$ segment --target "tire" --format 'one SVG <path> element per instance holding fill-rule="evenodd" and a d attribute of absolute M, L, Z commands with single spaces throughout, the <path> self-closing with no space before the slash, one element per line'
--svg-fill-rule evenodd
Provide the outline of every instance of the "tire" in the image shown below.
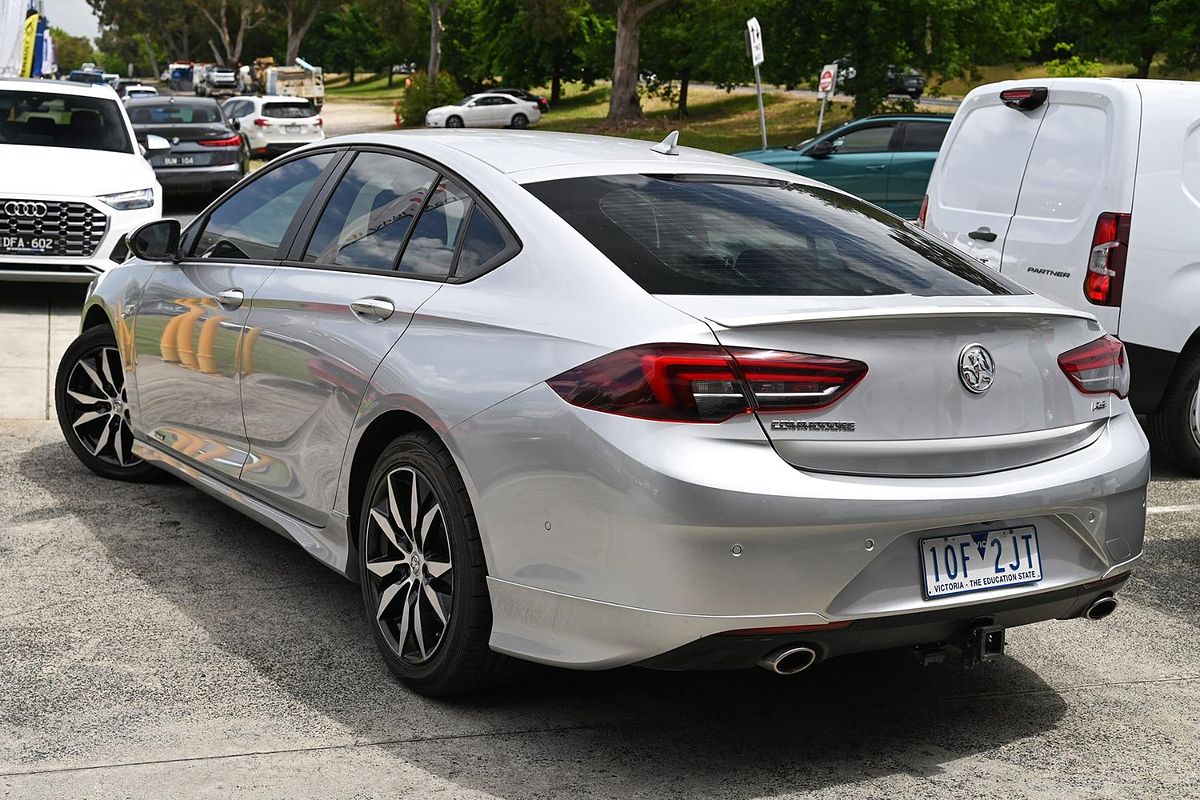
<path fill-rule="evenodd" d="M 446 128 L 463 128 L 464 124 L 463 119 L 459 116 L 453 115 L 447 118 L 445 125 Z"/>
<path fill-rule="evenodd" d="M 102 477 L 132 482 L 154 482 L 166 479 L 166 473 L 133 455 L 131 449 L 133 439 L 123 370 L 114 333 L 106 324 L 85 330 L 65 351 L 56 376 L 55 395 L 58 421 L 66 441 L 79 460 L 89 469 Z"/>
<path fill-rule="evenodd" d="M 922 92 L 910 93 L 911 99 L 915 102 L 919 102 L 922 96 Z"/>
<path fill-rule="evenodd" d="M 476 520 L 462 479 L 445 445 L 430 431 L 417 431 L 400 436 L 383 451 L 373 468 L 359 514 L 358 559 L 364 603 L 376 644 L 389 669 L 412 690 L 425 696 L 444 697 L 483 691 L 515 678 L 525 663 L 494 652 L 488 646 L 493 621 L 486 581 L 486 566 Z M 417 499 L 416 514 L 412 513 L 414 493 Z M 416 530 L 416 543 L 406 532 Z"/>
<path fill-rule="evenodd" d="M 528 127 L 528 119 L 526 115 L 521 113 L 516 113 L 511 120 L 511 127 L 517 129 L 524 129 Z"/>
<path fill-rule="evenodd" d="M 1200 400 L 1197 393 L 1200 386 L 1200 351 L 1193 351 L 1181 356 L 1157 410 L 1148 419 L 1148 431 L 1157 448 L 1178 468 L 1194 476 L 1200 476 Z"/>

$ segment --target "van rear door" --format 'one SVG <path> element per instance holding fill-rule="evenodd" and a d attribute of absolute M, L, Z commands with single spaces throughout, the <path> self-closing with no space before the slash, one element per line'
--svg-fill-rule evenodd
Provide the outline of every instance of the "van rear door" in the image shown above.
<path fill-rule="evenodd" d="M 1002 255 L 1002 272 L 1041 295 L 1073 307 L 1093 312 L 1107 331 L 1117 332 L 1120 307 L 1091 304 L 1084 294 L 1085 276 L 1099 217 L 1107 213 L 1128 213 L 1132 210 L 1141 108 L 1140 96 L 1134 84 L 1117 81 L 1067 80 L 1054 82 L 1045 105 L 1045 113 L 1032 149 Z"/>
<path fill-rule="evenodd" d="M 1005 241 L 1016 206 L 1022 178 L 1038 129 L 1046 110 L 1044 103 L 1028 111 L 1006 107 L 1001 100 L 1001 91 L 1014 88 L 1011 84 L 994 84 L 974 91 L 964 100 L 943 146 L 931 178 L 925 227 L 930 232 L 995 269 L 999 269 Z"/>

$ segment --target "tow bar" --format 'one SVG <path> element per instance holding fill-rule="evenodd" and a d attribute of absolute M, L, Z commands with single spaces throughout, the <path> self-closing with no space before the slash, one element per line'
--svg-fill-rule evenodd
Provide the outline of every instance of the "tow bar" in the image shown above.
<path fill-rule="evenodd" d="M 950 650 L 957 650 L 961 653 L 964 668 L 970 669 L 979 664 L 996 660 L 1004 654 L 1005 644 L 1005 627 L 994 624 L 990 617 L 972 624 L 965 632 L 949 642 L 918 646 L 914 649 L 918 662 L 923 666 L 944 663 Z"/>

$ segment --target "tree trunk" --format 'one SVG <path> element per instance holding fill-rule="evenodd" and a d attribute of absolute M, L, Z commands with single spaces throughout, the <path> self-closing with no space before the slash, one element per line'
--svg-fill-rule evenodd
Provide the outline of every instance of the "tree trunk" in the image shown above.
<path fill-rule="evenodd" d="M 386 68 L 388 77 L 387 82 L 387 87 L 392 88 L 394 80 L 394 76 L 393 65 L 389 64 L 384 68 Z"/>
<path fill-rule="evenodd" d="M 355 65 L 352 63 L 348 70 L 349 74 L 348 81 L 348 85 L 353 85 L 355 80 Z"/>
<path fill-rule="evenodd" d="M 553 59 L 549 102 L 552 104 L 557 104 L 561 97 L 562 69 L 562 45 L 561 43 L 556 47 Z"/>
<path fill-rule="evenodd" d="M 428 77 L 429 98 L 432 103 L 436 97 L 437 84 L 441 61 L 441 39 L 443 31 L 442 16 L 450 0 L 445 0 L 445 6 L 442 5 L 442 0 L 429 0 L 430 16 L 430 44 L 429 48 Z"/>
<path fill-rule="evenodd" d="M 678 118 L 683 119 L 688 116 L 688 111 L 687 107 L 691 68 L 690 66 L 686 66 L 681 69 L 680 80 L 680 87 L 678 105 Z"/>
<path fill-rule="evenodd" d="M 1157 46 L 1153 44 L 1147 43 L 1140 48 L 1140 56 L 1136 67 L 1137 71 L 1134 77 L 1143 79 L 1148 78 L 1153 59 L 1157 52 Z"/>
<path fill-rule="evenodd" d="M 287 40 L 286 65 L 294 65 L 302 43 L 322 7 L 322 0 L 313 0 L 302 20 L 297 18 L 297 9 L 294 2 L 287 5 Z"/>
<path fill-rule="evenodd" d="M 156 56 L 152 45 L 148 37 L 143 34 L 139 34 L 138 37 L 141 41 L 148 55 L 153 76 L 157 79 L 160 73 Z"/>
<path fill-rule="evenodd" d="M 642 16 L 636 0 L 619 0 L 617 10 L 617 27 L 610 104 L 608 120 L 614 122 L 641 119 L 642 113 L 637 92 L 640 34 Z"/>

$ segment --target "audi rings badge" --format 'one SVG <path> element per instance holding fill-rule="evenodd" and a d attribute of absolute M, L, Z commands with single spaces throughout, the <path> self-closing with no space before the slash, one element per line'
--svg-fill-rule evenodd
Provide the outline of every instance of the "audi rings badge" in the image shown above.
<path fill-rule="evenodd" d="M 20 201 L 10 200 L 3 203 L 3 210 L 6 215 L 14 217 L 35 218 L 40 218 L 45 216 L 48 210 L 45 203 L 34 201 Z"/>

